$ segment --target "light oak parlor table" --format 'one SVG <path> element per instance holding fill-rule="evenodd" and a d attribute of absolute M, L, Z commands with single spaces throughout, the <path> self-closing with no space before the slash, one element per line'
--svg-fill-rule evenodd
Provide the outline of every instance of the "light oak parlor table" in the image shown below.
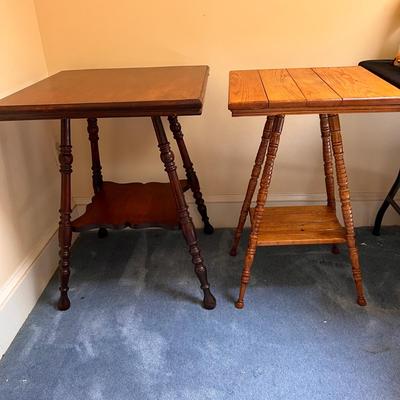
<path fill-rule="evenodd" d="M 238 300 L 235 304 L 237 308 L 243 308 L 245 291 L 250 279 L 250 273 L 257 246 L 316 244 L 333 244 L 332 252 L 338 252 L 337 243 L 346 243 L 349 251 L 353 276 L 357 293 L 357 303 L 362 306 L 366 305 L 363 289 L 359 257 L 356 244 L 348 179 L 345 166 L 341 131 L 339 117 L 340 113 L 400 112 L 400 90 L 361 67 L 337 67 L 253 70 L 231 71 L 229 81 L 229 109 L 234 117 L 243 116 L 267 116 L 266 122 L 243 204 L 230 255 L 235 256 L 248 213 L 251 219 L 251 231 L 244 263 Z M 294 207 L 265 207 L 285 116 L 289 114 L 319 114 L 320 123 L 327 199 L 327 205 Z M 334 168 L 335 163 L 336 175 L 344 223 L 344 228 L 337 220 L 335 206 Z M 261 173 L 255 209 L 250 206 Z"/>
<path fill-rule="evenodd" d="M 0 121 L 59 119 L 61 123 L 61 141 L 59 157 L 61 178 L 61 198 L 59 232 L 60 260 L 59 264 L 60 280 L 60 296 L 57 307 L 62 310 L 69 309 L 68 287 L 70 268 L 71 235 L 73 231 L 81 232 L 87 229 L 99 228 L 99 236 L 107 236 L 107 229 L 152 227 L 181 228 L 189 249 L 194 267 L 204 293 L 203 304 L 208 310 L 215 307 L 215 299 L 210 291 L 206 270 L 183 192 L 191 188 L 207 234 L 214 230 L 210 224 L 197 177 L 187 150 L 178 115 L 201 115 L 209 68 L 205 66 L 185 66 L 180 67 L 132 68 L 62 71 L 18 92 L 0 100 Z M 125 184 L 103 181 L 99 154 L 97 117 L 151 117 L 162 162 L 169 179 L 169 183 L 131 183 Z M 94 196 L 83 215 L 71 222 L 71 177 L 73 161 L 70 122 L 74 118 L 87 118 L 87 129 L 91 147 L 92 177 Z M 187 180 L 179 180 L 173 154 L 162 123 L 162 116 L 168 117 L 170 128 L 177 143 L 186 174 Z"/>

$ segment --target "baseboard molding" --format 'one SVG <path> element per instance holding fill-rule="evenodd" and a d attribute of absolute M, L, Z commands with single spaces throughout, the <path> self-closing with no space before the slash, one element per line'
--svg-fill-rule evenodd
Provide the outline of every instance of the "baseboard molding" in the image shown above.
<path fill-rule="evenodd" d="M 58 263 L 58 240 L 57 227 L 55 226 L 43 235 L 42 238 L 31 251 L 16 270 L 14 273 L 0 289 L 0 358 L 2 357 L 31 311 L 56 270 Z M 73 212 L 73 218 L 76 214 L 75 208 Z"/>
<path fill-rule="evenodd" d="M 213 196 L 205 196 L 205 200 L 207 207 L 209 216 L 213 226 L 217 228 L 228 227 L 235 227 L 240 213 L 244 195 L 215 195 Z M 375 219 L 376 213 L 386 196 L 386 193 L 356 192 L 351 196 L 355 226 L 369 226 L 373 225 Z M 271 194 L 268 199 L 268 205 L 273 206 L 298 205 L 310 205 L 323 204 L 326 200 L 326 193 L 318 193 L 316 194 Z M 196 227 L 200 228 L 202 225 L 192 197 L 190 193 L 186 193 L 186 199 L 193 219 Z M 386 213 L 383 221 L 383 225 L 395 225 L 400 224 L 400 217 L 390 206 Z M 77 206 L 77 213 L 82 215 L 87 204 L 89 204 L 91 199 L 86 197 L 75 197 L 74 202 Z M 337 203 L 337 209 L 340 210 L 340 203 Z M 341 220 L 341 214 L 339 210 L 338 215 Z"/>

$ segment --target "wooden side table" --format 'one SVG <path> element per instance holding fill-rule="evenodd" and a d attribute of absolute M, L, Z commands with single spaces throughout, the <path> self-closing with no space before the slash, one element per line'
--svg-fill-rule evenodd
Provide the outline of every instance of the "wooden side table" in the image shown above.
<path fill-rule="evenodd" d="M 127 227 L 138 228 L 153 226 L 167 228 L 181 228 L 189 249 L 194 267 L 204 293 L 203 304 L 206 309 L 213 309 L 217 303 L 209 288 L 206 269 L 183 192 L 191 188 L 204 225 L 204 232 L 213 233 L 201 192 L 199 182 L 185 144 L 181 126 L 177 119 L 179 115 L 201 115 L 209 68 L 205 65 L 176 67 L 109 69 L 63 71 L 5 98 L 0 101 L 0 121 L 13 120 L 61 119 L 60 167 L 61 177 L 61 198 L 59 232 L 60 260 L 59 266 L 60 278 L 60 296 L 57 308 L 64 310 L 69 309 L 68 286 L 70 271 L 71 232 L 99 228 L 99 236 L 106 236 L 107 228 L 118 229 Z M 170 183 L 141 183 L 119 184 L 111 182 L 103 182 L 98 145 L 98 132 L 97 117 L 151 117 L 161 157 Z M 70 122 L 72 118 L 87 118 L 92 160 L 92 177 L 94 196 L 84 215 L 71 222 L 71 178 L 73 157 L 72 152 Z M 170 128 L 177 143 L 186 173 L 187 180 L 179 180 L 173 154 L 162 123 L 161 116 L 168 116 Z"/>
<path fill-rule="evenodd" d="M 248 116 L 267 115 L 267 119 L 242 208 L 230 255 L 235 255 L 247 215 L 251 217 L 251 231 L 242 274 L 239 297 L 235 304 L 236 308 L 243 308 L 245 291 L 250 279 L 250 273 L 257 246 L 347 243 L 357 295 L 357 303 L 362 306 L 367 305 L 364 297 L 358 251 L 356 245 L 348 181 L 344 159 L 339 113 L 381 112 L 400 111 L 400 90 L 361 67 L 339 67 L 337 68 L 312 68 L 234 71 L 230 72 L 229 107 L 233 116 Z M 327 206 L 289 207 L 265 207 L 284 120 L 286 114 L 319 114 L 323 147 L 324 168 L 327 196 Z M 342 227 L 336 217 L 333 166 L 333 156 L 335 161 L 336 174 L 344 222 L 346 226 Z M 256 206 L 253 210 L 250 206 L 261 173 Z"/>

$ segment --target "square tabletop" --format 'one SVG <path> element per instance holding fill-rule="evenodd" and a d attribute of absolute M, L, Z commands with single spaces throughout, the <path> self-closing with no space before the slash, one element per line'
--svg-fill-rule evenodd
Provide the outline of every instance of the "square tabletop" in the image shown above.
<path fill-rule="evenodd" d="M 229 108 L 234 116 L 286 114 L 298 114 L 360 112 L 400 111 L 400 90 L 362 67 L 347 67 L 298 68 L 231 71 L 229 79 Z"/>
<path fill-rule="evenodd" d="M 65 118 L 110 117 L 164 115 L 196 115 L 201 114 L 209 70 L 208 66 L 173 66 L 167 67 L 125 68 L 77 70 L 62 71 L 0 100 L 0 120 L 48 119 Z"/>

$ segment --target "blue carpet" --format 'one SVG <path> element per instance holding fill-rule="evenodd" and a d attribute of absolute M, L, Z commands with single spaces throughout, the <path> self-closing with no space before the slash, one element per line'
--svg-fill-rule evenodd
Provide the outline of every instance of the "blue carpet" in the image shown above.
<path fill-rule="evenodd" d="M 80 399 L 101 400 L 154 399 L 158 400 L 291 399 L 340 399 L 381 400 L 400 399 L 400 228 L 383 228 L 379 239 L 366 228 L 357 231 L 368 305 L 365 309 L 357 305 L 348 256 L 343 245 L 339 256 L 331 254 L 328 246 L 260 248 L 257 253 L 250 285 L 247 292 L 245 310 L 236 310 L 232 304 L 238 292 L 246 239 L 235 259 L 227 255 L 233 232 L 227 229 L 218 230 L 211 236 L 199 235 L 217 305 L 214 311 L 206 311 L 200 307 L 201 293 L 180 232 L 156 230 L 111 232 L 107 239 L 99 240 L 94 232 L 82 234 L 73 247 L 70 299 L 73 307 L 65 313 L 53 309 L 58 295 L 56 278 L 52 280 L 11 346 L 0 362 L 0 400 Z"/>

